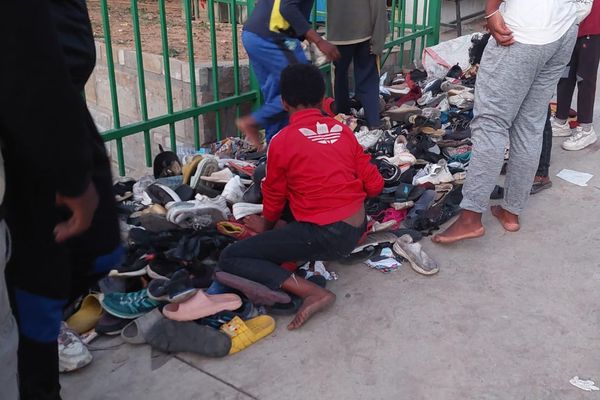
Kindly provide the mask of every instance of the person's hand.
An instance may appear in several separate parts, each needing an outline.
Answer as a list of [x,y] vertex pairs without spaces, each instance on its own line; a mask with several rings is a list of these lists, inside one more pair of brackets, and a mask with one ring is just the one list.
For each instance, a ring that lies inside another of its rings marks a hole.
[[63,242],[70,238],[85,232],[90,226],[92,222],[94,214],[99,202],[97,191],[93,183],[90,183],[84,193],[78,197],[67,197],[57,193],[56,198],[56,206],[65,206],[71,210],[72,214],[69,220],[59,223],[54,230],[55,240],[59,243]]
[[341,55],[337,47],[329,42],[327,40],[323,39],[316,44],[320,51],[325,54],[325,55],[330,61],[334,61],[338,60],[341,56]]
[[507,26],[503,17],[499,11],[497,13],[488,18],[487,21],[486,27],[499,45],[505,46],[509,46],[515,43],[513,33]]
[[262,233],[272,229],[273,225],[263,217],[258,215],[251,215],[243,218],[244,225],[249,229],[257,233]]

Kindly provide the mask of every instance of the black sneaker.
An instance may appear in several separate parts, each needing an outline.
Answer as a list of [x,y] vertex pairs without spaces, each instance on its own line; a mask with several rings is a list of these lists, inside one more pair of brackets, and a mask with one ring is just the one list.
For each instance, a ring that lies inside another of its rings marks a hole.
[[109,314],[105,312],[100,319],[95,327],[95,331],[99,334],[112,336],[115,335],[119,335],[124,327],[132,321],[129,319],[125,319],[116,317]]
[[195,295],[198,290],[193,284],[193,281],[187,271],[182,269],[175,272],[170,279],[154,279],[148,286],[148,294],[149,298],[159,301],[167,301],[173,303],[180,303],[185,301]]
[[154,204],[158,204],[164,206],[170,202],[181,202],[181,199],[177,193],[170,188],[166,186],[159,184],[153,184],[146,188],[145,192]]
[[149,263],[155,258],[155,254],[143,254],[142,256],[136,259],[131,263],[126,262],[122,265],[117,268],[110,271],[108,276],[115,277],[133,277],[142,276],[146,274],[146,268]]
[[170,151],[165,151],[160,144],[159,149],[160,151],[155,158],[153,164],[153,168],[154,176],[157,180],[157,178],[180,175],[182,174],[182,166],[181,162],[178,157],[174,152]]
[[397,166],[390,163],[384,159],[376,159],[375,162],[379,171],[382,176],[384,180],[384,186],[388,187],[397,186],[400,180],[401,172]]
[[184,268],[184,267],[177,262],[165,259],[160,258],[156,258],[149,263],[146,269],[147,274],[154,279],[170,279],[174,273]]

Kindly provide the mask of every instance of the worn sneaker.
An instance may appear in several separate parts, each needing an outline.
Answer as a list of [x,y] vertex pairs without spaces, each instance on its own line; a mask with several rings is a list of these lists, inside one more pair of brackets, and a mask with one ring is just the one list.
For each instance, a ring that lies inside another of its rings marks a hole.
[[567,137],[572,135],[572,130],[571,130],[569,122],[567,121],[563,124],[559,124],[556,119],[557,118],[552,117],[551,119],[552,135],[554,137]]
[[574,135],[570,137],[563,142],[562,147],[565,150],[572,151],[581,150],[597,141],[597,136],[593,128],[589,131],[584,131],[581,127],[577,127]]
[[447,164],[445,160],[441,160],[436,164],[429,163],[421,170],[417,173],[413,179],[413,185],[421,185],[425,183],[431,183],[437,185],[444,183],[449,183],[455,180],[453,176],[450,172]]
[[362,127],[359,131],[355,133],[356,138],[360,145],[366,150],[374,146],[379,140],[383,134],[384,130],[370,130],[366,127]]
[[91,362],[93,357],[77,333],[70,329],[65,322],[62,322],[58,338],[59,370],[59,372],[69,372],[77,370],[87,365]]
[[150,299],[146,289],[137,292],[123,293],[114,293],[107,295],[105,295],[102,301],[102,306],[106,312],[114,316],[125,319],[135,319],[151,311],[158,306],[160,302]]

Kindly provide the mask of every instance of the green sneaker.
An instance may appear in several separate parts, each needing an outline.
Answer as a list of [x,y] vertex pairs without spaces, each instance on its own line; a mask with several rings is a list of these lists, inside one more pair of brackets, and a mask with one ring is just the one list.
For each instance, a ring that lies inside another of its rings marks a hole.
[[126,319],[134,319],[146,314],[161,304],[161,302],[150,299],[146,289],[137,292],[123,293],[113,293],[105,295],[102,301],[102,306],[106,312],[116,317]]

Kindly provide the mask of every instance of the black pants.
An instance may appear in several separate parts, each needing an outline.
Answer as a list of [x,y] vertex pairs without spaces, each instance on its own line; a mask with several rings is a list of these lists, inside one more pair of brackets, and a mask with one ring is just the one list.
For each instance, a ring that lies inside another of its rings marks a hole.
[[[88,145],[92,148],[94,169],[91,177],[99,197],[99,203],[91,227],[87,232],[60,245],[55,242],[53,232],[55,225],[69,216],[64,211],[55,207],[56,185],[41,172],[25,168],[22,160],[6,157],[6,192],[7,219],[13,239],[13,251],[11,259],[7,266],[7,278],[12,304],[19,328],[19,348],[18,355],[19,381],[22,400],[60,400],[57,339],[63,315],[63,309],[70,298],[83,288],[73,288],[77,283],[100,272],[103,266],[96,263],[99,257],[112,254],[119,245],[120,237],[112,185],[111,169],[104,144],[94,125],[92,118],[88,115],[89,129],[84,133],[89,135]],[[81,92],[94,67],[95,59],[95,48],[85,0],[54,0],[49,2],[49,6],[73,86]],[[48,129],[41,120],[38,129]]]
[[363,106],[365,111],[365,117],[370,128],[376,128],[380,126],[379,105],[379,80],[378,61],[377,56],[371,54],[369,40],[361,43],[349,45],[339,45],[337,46],[341,55],[340,59],[334,63],[334,94],[336,109],[338,113],[350,114],[349,93],[349,87],[348,80],[350,63],[354,64],[355,93]]
[[548,177],[551,156],[552,146],[552,129],[550,120],[551,114],[551,110],[549,106],[548,110],[547,117],[543,133],[543,141],[541,154],[537,172],[536,171],[536,176]]
[[226,248],[221,254],[219,262],[219,269],[262,284],[272,289],[279,289],[285,280],[291,276],[290,272],[280,266],[283,262],[294,261],[330,261],[339,259],[349,254],[355,247],[366,228],[366,223],[359,229],[343,222],[339,222],[323,226],[310,223],[292,222],[282,228],[272,230],[235,243]]
[[595,35],[591,36],[585,36],[578,38],[569,65],[569,70],[568,77],[561,79],[558,84],[557,99],[558,106],[556,115],[559,119],[564,120],[568,118],[572,98],[576,84],[578,88],[577,111],[577,118],[578,122],[588,124],[593,122],[593,115],[598,67],[600,60],[600,35]]

